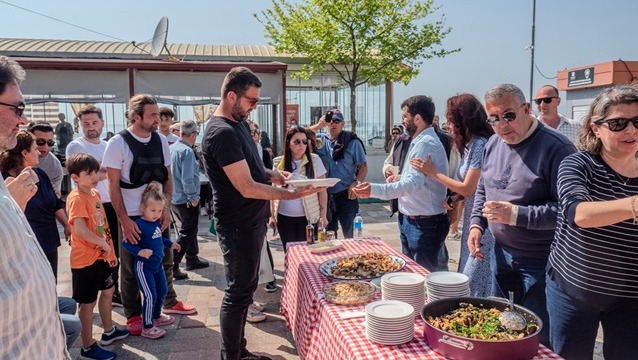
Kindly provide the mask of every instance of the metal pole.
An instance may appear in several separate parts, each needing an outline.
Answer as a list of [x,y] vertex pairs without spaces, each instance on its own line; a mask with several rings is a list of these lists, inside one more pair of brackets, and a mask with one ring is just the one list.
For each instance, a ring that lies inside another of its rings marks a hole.
[[536,0],[533,0],[533,16],[532,21],[531,44],[531,58],[530,81],[530,102],[532,98],[533,100],[534,95],[533,91],[534,71],[534,62],[535,40],[535,20],[536,4]]

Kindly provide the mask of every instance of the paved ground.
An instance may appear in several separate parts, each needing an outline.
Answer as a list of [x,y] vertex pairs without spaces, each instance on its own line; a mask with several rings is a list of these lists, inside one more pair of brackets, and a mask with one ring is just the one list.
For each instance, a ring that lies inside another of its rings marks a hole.
[[[211,266],[205,269],[188,272],[190,279],[174,282],[179,299],[197,307],[198,314],[191,316],[176,316],[177,322],[166,329],[168,334],[160,340],[152,340],[140,337],[131,337],[107,347],[118,354],[118,359],[163,359],[178,360],[218,359],[220,343],[219,324],[219,310],[225,284],[221,253],[215,237],[208,232],[210,222],[207,216],[202,216],[200,220],[199,243],[201,256],[210,261]],[[267,320],[261,323],[246,325],[246,336],[250,351],[276,359],[298,359],[292,336],[279,312],[279,303],[280,289],[274,293],[267,293],[261,285],[254,296],[257,301],[266,302]],[[361,211],[364,216],[364,235],[380,237],[396,249],[400,250],[396,217],[390,218],[387,203],[362,204]],[[69,248],[65,243],[59,250],[59,271],[58,294],[66,296],[71,296],[71,279],[69,267]],[[284,253],[278,240],[269,234],[269,240],[273,254],[275,265],[275,272],[280,287],[283,274]],[[458,240],[448,238],[447,244],[450,255],[450,270],[456,270],[460,244]],[[96,310],[94,318],[94,337],[98,340],[102,333],[101,322]],[[113,318],[116,324],[123,326],[126,322],[121,308],[115,308]],[[80,339],[78,339],[70,351],[74,359],[79,356]],[[597,354],[596,359],[603,359]]]

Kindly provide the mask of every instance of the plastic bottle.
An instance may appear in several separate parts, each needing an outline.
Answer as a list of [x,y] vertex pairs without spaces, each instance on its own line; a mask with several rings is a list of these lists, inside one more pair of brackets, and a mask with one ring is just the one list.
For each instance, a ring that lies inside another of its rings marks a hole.
[[314,243],[314,227],[310,221],[308,221],[308,223],[306,227],[306,238],[307,244],[311,245],[312,244]]
[[353,232],[354,240],[358,240],[359,241],[363,240],[363,219],[360,213],[356,213],[356,215],[353,221]]

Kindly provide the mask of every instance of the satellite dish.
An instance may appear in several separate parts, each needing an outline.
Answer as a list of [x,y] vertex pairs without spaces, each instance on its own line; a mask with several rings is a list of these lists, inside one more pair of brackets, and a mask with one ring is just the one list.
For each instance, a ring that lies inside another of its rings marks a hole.
[[151,47],[151,55],[156,58],[161,54],[162,50],[166,48],[166,44],[168,29],[168,18],[165,16],[160,19],[157,25],[153,37]]

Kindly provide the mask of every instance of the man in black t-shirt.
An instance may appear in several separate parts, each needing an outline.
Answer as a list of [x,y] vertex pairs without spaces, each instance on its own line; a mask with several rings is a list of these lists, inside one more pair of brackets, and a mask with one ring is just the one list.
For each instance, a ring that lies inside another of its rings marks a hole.
[[206,128],[202,144],[205,166],[213,191],[213,203],[218,240],[224,256],[225,272],[227,285],[220,312],[221,359],[269,359],[248,353],[244,336],[244,328],[249,305],[253,303],[252,296],[257,286],[260,255],[266,233],[266,221],[270,215],[268,200],[279,199],[293,199],[319,192],[324,188],[305,187],[292,190],[270,186],[268,181],[282,186],[290,174],[265,169],[257,151],[257,147],[250,134],[246,120],[259,101],[261,82],[253,72],[244,67],[235,67],[227,74],[222,85],[222,100]]

